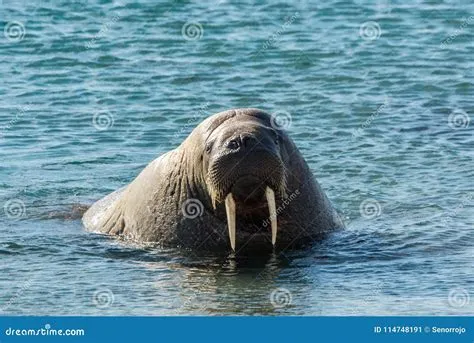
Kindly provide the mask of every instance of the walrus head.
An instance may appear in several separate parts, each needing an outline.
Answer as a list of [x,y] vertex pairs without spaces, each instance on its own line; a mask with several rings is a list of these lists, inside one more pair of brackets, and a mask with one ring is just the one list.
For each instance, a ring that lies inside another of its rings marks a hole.
[[236,214],[243,218],[270,218],[272,230],[272,242],[275,246],[277,235],[277,225],[276,197],[281,198],[285,196],[286,182],[284,163],[280,149],[282,142],[281,132],[271,126],[270,116],[263,112],[252,112],[251,115],[239,115],[229,116],[225,121],[212,125],[204,142],[203,171],[208,191],[214,210],[219,203],[224,203],[231,247],[235,251],[236,231]]

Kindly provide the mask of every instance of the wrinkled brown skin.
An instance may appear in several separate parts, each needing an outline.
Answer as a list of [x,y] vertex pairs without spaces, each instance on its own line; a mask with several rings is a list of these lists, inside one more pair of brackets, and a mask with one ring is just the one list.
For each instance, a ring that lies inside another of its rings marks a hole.
[[[203,250],[230,249],[224,202],[218,202],[214,210],[206,182],[206,171],[203,167],[203,157],[207,136],[226,125],[234,125],[237,131],[239,121],[250,119],[271,127],[271,116],[264,112],[256,109],[236,109],[215,114],[199,124],[180,146],[154,160],[127,186],[112,193],[93,204],[83,217],[83,222],[87,230],[104,234],[119,235],[132,240],[143,242],[156,242],[166,246],[175,246]],[[344,226],[330,202],[313,176],[307,164],[292,140],[282,131],[278,131],[280,155],[285,167],[289,171],[286,176],[286,195],[298,194],[284,206],[282,196],[277,195],[276,207],[279,207],[277,248],[285,248],[309,244],[320,238],[325,233]],[[272,249],[270,226],[263,223],[264,217],[251,223],[242,219],[237,204],[237,251],[248,247],[267,248]],[[203,205],[202,214],[195,218],[187,218],[183,212],[183,203],[189,199],[198,199]]]

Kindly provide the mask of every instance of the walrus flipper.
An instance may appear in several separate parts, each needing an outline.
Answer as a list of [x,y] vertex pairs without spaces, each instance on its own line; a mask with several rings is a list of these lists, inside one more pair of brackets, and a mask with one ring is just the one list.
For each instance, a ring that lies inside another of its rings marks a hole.
[[[85,227],[88,231],[107,234],[115,234],[118,232],[113,232],[117,229],[121,219],[117,215],[112,215],[108,217],[104,215],[119,201],[119,200],[126,187],[126,185],[101,199],[95,203],[88,209],[84,215],[82,220]],[[103,225],[107,223],[109,225]]]

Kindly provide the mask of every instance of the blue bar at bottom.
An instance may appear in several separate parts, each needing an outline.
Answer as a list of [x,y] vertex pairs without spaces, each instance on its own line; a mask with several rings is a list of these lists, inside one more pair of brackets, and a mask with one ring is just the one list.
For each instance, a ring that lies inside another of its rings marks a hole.
[[227,342],[247,343],[252,342],[288,342],[292,343],[305,342],[445,342],[453,343],[458,342],[474,343],[474,317],[9,317],[0,317],[0,342],[54,342],[169,342]]

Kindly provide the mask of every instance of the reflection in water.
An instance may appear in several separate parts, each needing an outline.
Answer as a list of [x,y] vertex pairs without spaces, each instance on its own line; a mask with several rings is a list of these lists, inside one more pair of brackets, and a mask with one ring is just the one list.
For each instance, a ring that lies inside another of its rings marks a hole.
[[[272,292],[279,287],[281,280],[287,278],[292,264],[292,259],[289,255],[274,253],[255,255],[236,255],[232,253],[225,256],[199,255],[188,252],[187,256],[171,260],[165,265],[174,271],[173,291],[177,293],[173,302],[176,306],[178,313],[185,314],[267,314],[275,314],[285,310],[281,307],[276,307],[272,304],[271,297]],[[163,265],[159,262],[155,263],[145,262],[146,268],[159,271],[163,271]],[[291,274],[299,283],[303,279],[302,270],[294,269]],[[289,291],[294,292],[302,289],[301,284],[296,287],[289,286]],[[156,287],[164,286],[159,273]],[[184,253],[176,252],[178,257]]]
[[[76,230],[60,233],[65,221],[50,221],[44,237],[35,236],[33,229],[29,238],[19,227],[25,223],[17,222],[17,229],[10,232],[10,240],[0,245],[0,255],[37,266],[32,272],[24,268],[6,270],[8,275],[18,275],[19,283],[28,281],[28,286],[9,308],[11,313],[49,314],[52,308],[60,314],[95,314],[228,315],[232,314],[291,315],[306,314],[341,315],[384,313],[468,313],[471,305],[460,308],[447,307],[447,293],[473,277],[471,272],[462,266],[470,264],[469,244],[474,238],[473,231],[460,230],[449,235],[426,233],[415,225],[411,227],[392,225],[367,226],[354,222],[347,230],[334,233],[309,249],[247,255],[196,253],[128,242]],[[105,307],[96,307],[93,297],[97,291],[112,295],[113,303]],[[455,242],[457,258],[462,263],[446,268],[441,267],[453,257],[453,245],[443,244],[448,241]],[[0,301],[7,302],[14,297],[18,288],[0,295]],[[48,264],[37,264],[38,259],[49,260]],[[35,305],[38,300],[45,306],[39,308]],[[410,299],[419,299],[412,306]]]

